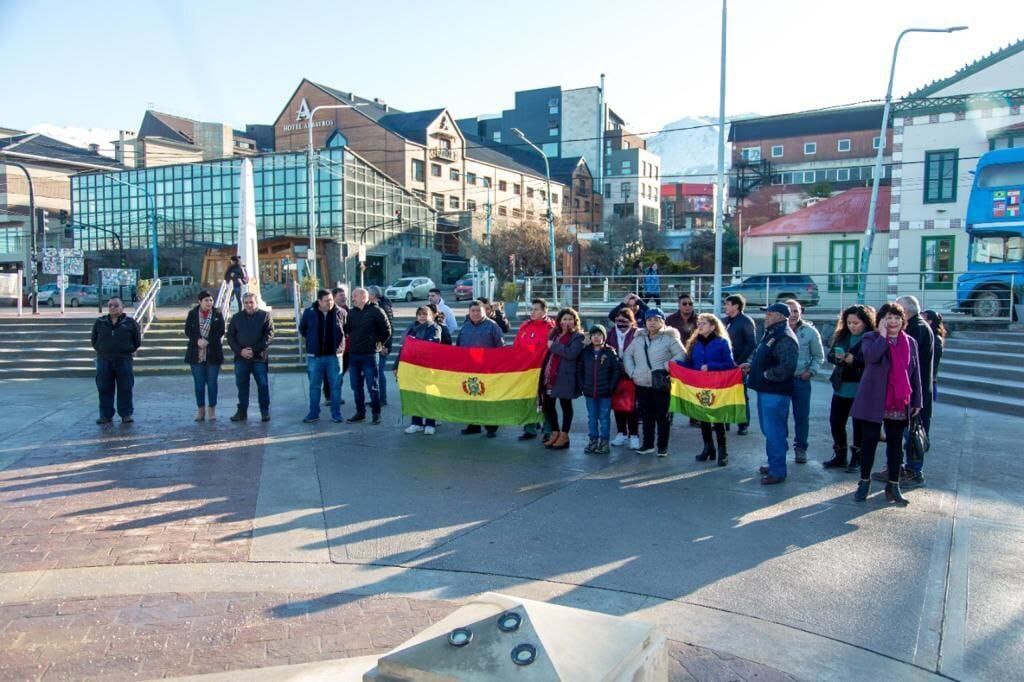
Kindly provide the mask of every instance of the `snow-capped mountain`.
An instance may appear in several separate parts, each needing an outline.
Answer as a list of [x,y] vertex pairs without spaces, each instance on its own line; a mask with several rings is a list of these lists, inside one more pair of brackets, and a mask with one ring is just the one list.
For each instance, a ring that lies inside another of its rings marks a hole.
[[[717,116],[700,116],[696,117],[686,117],[665,125],[661,132],[647,138],[648,149],[661,157],[661,176],[663,182],[709,183],[715,181],[718,137],[717,124]],[[742,119],[756,116],[756,114],[741,114],[729,118]],[[726,163],[728,167],[730,150],[727,142],[726,155]]]
[[83,128],[71,126],[58,126],[44,123],[31,127],[28,132],[41,134],[78,147],[88,148],[90,144],[99,144],[99,154],[113,158],[114,152],[112,141],[117,139],[118,131],[114,129],[90,128]]

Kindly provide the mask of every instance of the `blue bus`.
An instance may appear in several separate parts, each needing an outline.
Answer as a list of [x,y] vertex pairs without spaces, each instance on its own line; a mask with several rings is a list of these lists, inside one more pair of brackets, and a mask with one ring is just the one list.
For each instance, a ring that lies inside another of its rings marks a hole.
[[1024,148],[1010,148],[990,151],[980,158],[976,168],[966,216],[966,230],[969,236],[968,271],[959,277],[957,283],[957,310],[980,318],[1010,317],[1013,313],[1012,304],[1020,303],[1024,289],[1024,212],[1021,205],[1024,192]]

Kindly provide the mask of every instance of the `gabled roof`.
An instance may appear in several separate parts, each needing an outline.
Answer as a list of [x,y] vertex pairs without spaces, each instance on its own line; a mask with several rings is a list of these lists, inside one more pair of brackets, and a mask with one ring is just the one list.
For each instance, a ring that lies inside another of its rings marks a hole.
[[[848,190],[811,206],[773,220],[748,230],[747,235],[751,237],[814,234],[850,233],[863,232],[866,226],[870,200],[871,188],[863,187]],[[890,187],[880,186],[875,217],[875,228],[877,232],[888,232],[890,215]]]
[[[552,179],[557,181],[567,186],[572,185],[573,175],[581,164],[587,166],[583,156],[574,156],[576,157],[558,158],[549,158],[550,170]],[[589,166],[587,168],[589,173]]]
[[377,120],[378,124],[408,140],[422,145],[426,145],[426,129],[446,110],[441,108],[414,112],[388,113]]
[[906,99],[927,97],[996,63],[1014,55],[1024,50],[1024,39],[1021,39],[986,56],[969,63],[962,67],[949,77],[934,81],[908,94]]
[[460,128],[466,141],[465,153],[468,158],[492,165],[497,166],[539,178],[545,178],[544,162],[539,155],[529,149],[525,150],[503,144],[490,143],[472,134],[468,134]]
[[0,138],[0,154],[23,155],[50,160],[56,163],[80,164],[88,166],[98,166],[115,169],[121,168],[121,164],[111,158],[103,156],[86,148],[78,147],[44,135],[27,133],[10,137]]
[[380,102],[358,96],[351,92],[345,92],[334,88],[310,81],[309,82],[313,85],[332,97],[336,99],[342,104],[361,104],[354,109],[376,122],[385,115],[405,113],[399,110]]
[[159,137],[194,145],[195,121],[190,119],[151,110],[147,110],[137,135],[141,139],[147,137]]
[[728,141],[739,142],[794,137],[818,134],[839,133],[878,129],[882,118],[883,106],[874,106],[841,108],[822,111],[802,112],[732,121],[729,128]]

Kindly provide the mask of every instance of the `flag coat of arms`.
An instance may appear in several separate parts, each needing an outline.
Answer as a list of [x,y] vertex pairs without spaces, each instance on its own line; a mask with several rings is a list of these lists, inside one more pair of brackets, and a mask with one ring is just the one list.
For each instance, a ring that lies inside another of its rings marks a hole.
[[671,393],[670,406],[671,411],[681,413],[700,421],[715,423],[742,423],[746,421],[746,405],[743,388],[743,372],[738,368],[722,371],[698,371],[682,367],[673,361],[670,365],[671,383]]
[[398,371],[398,378],[403,414],[458,423],[489,425],[519,425],[537,422],[537,399],[540,374],[546,347],[512,346],[497,348],[467,348],[450,346],[408,338],[403,343]]

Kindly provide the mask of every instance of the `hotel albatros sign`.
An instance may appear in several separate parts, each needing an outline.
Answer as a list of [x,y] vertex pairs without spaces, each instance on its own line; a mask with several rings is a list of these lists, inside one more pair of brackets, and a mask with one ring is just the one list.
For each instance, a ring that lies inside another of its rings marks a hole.
[[296,115],[296,123],[290,124],[286,124],[283,128],[283,132],[291,132],[308,129],[312,126],[314,128],[327,128],[335,125],[334,119],[326,119],[310,123],[311,110],[307,102],[306,98],[302,98],[301,102]]

